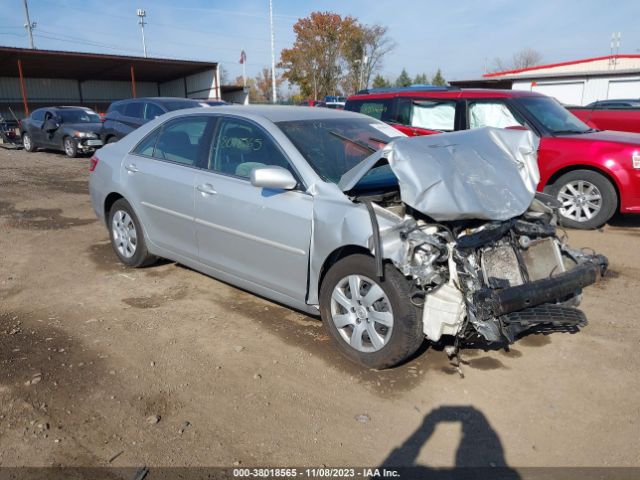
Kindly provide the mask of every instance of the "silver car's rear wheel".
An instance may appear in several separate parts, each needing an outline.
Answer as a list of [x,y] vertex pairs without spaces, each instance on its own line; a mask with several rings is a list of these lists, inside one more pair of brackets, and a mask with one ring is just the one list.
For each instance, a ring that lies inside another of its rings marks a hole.
[[560,212],[563,216],[577,222],[584,222],[590,220],[596,216],[602,208],[603,201],[602,196],[597,186],[585,180],[574,180],[560,187],[556,198],[563,204]]
[[374,352],[383,348],[388,342],[392,334],[394,319],[391,304],[383,289],[373,280],[362,275],[353,274],[341,279],[334,288],[331,298],[331,318],[342,339],[359,352]]
[[132,267],[141,267],[149,265],[155,262],[156,257],[148,252],[145,241],[143,227],[137,216],[129,204],[125,199],[121,198],[114,202],[109,210],[108,223],[112,246],[115,252],[122,263]]
[[137,240],[138,234],[133,220],[125,210],[118,210],[113,214],[112,221],[112,236],[114,245],[119,253],[126,258],[131,258],[135,255],[137,244]]

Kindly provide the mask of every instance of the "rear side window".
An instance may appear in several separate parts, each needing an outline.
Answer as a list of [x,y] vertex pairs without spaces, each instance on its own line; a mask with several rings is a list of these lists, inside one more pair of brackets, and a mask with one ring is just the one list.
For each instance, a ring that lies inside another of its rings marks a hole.
[[142,140],[135,148],[132,153],[144,156],[153,157],[155,147],[161,128],[158,128]]
[[152,103],[146,103],[145,107],[144,118],[147,120],[151,120],[165,113],[161,108],[156,105]]
[[204,158],[208,151],[210,135],[209,121],[210,117],[185,117],[168,123],[164,125],[158,137],[153,154],[154,157],[160,159],[191,166],[197,166],[200,158]]
[[440,131],[453,131],[455,128],[455,123],[456,101],[452,100],[423,99],[403,99],[399,101],[396,121],[400,124],[424,129]]
[[501,102],[482,101],[480,102],[470,102],[468,108],[468,120],[470,129],[485,127],[503,128],[524,126],[524,120],[519,121],[514,114],[505,103]]
[[110,113],[117,112],[121,114],[124,114],[125,104],[121,103],[112,103],[109,107],[106,113]]
[[37,110],[32,113],[32,119],[38,121],[43,121],[44,119],[44,115],[45,111],[43,110]]
[[345,109],[351,111],[361,113],[383,121],[392,121],[392,116],[391,112],[392,104],[392,99],[372,99],[370,100],[367,99],[363,100],[351,100],[346,103]]
[[133,102],[126,105],[124,112],[126,116],[137,118],[143,118],[143,102]]

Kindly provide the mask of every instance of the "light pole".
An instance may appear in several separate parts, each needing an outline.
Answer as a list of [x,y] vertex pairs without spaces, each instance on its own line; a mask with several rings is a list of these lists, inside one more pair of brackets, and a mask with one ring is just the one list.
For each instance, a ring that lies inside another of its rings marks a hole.
[[277,100],[276,85],[275,60],[275,43],[273,23],[273,11],[272,0],[269,0],[269,9],[270,25],[271,47],[271,54],[272,88],[272,103],[276,104]]
[[25,12],[26,22],[24,26],[27,30],[29,38],[30,46],[31,49],[35,49],[32,30],[37,26],[36,22],[31,22],[30,20],[27,0],[24,0],[24,8]]
[[146,11],[142,9],[137,9],[136,13],[137,17],[139,17],[138,23],[141,27],[142,38],[144,57],[147,58],[147,53],[145,37],[144,30],[145,20],[144,20],[146,16]]

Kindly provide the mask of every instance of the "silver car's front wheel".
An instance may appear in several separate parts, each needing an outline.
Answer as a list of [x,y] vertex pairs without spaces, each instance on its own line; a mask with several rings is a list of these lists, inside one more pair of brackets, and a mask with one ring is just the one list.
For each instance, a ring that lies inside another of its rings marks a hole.
[[359,352],[374,352],[383,348],[388,342],[392,333],[394,320],[392,307],[388,297],[378,283],[371,279],[362,275],[352,274],[340,280],[334,289],[331,298],[331,318],[342,339]]
[[596,185],[585,180],[575,180],[561,186],[556,197],[562,204],[560,212],[563,216],[577,222],[584,222],[590,220],[599,214],[602,207],[603,200],[602,195]]
[[137,244],[137,237],[138,237],[135,225],[130,215],[125,210],[118,210],[113,214],[112,221],[112,236],[115,247],[119,254],[126,258],[131,258],[135,255]]
[[420,311],[410,300],[412,292],[411,283],[390,263],[384,263],[384,275],[379,278],[374,260],[370,255],[355,253],[338,260],[331,265],[321,281],[320,292],[320,310],[324,326],[336,347],[346,356],[356,362],[369,368],[381,369],[398,365],[411,357],[423,342],[424,336]]

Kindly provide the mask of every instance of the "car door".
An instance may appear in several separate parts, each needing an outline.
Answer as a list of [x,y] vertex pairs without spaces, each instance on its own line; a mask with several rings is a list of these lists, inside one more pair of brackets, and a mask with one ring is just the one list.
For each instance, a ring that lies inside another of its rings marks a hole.
[[313,198],[301,188],[290,190],[275,190],[255,187],[250,183],[249,176],[252,168],[275,165],[287,168],[299,179],[286,156],[266,130],[255,123],[232,117],[222,117],[217,126],[211,153],[203,169],[196,176],[195,219],[200,262],[246,280],[256,283],[297,300],[304,300],[306,295]]
[[194,186],[197,174],[197,167],[202,157],[206,157],[210,146],[212,118],[208,116],[186,116],[170,120],[146,136],[123,162],[121,176],[125,185],[125,191],[141,221],[150,241],[154,244],[175,254],[195,260],[197,256],[197,248],[194,221]]
[[44,120],[45,109],[39,109],[34,111],[33,111],[27,122],[26,128],[27,132],[30,136],[33,144],[39,146],[43,144],[44,134],[42,128]]
[[[40,140],[38,144],[44,147],[57,147],[57,141],[56,134],[58,134],[62,128],[60,120],[57,116],[55,111],[51,110],[46,110],[44,114],[44,120],[41,126],[41,135]],[[55,130],[47,131],[48,126],[50,126],[52,122],[58,123],[59,127]]]

